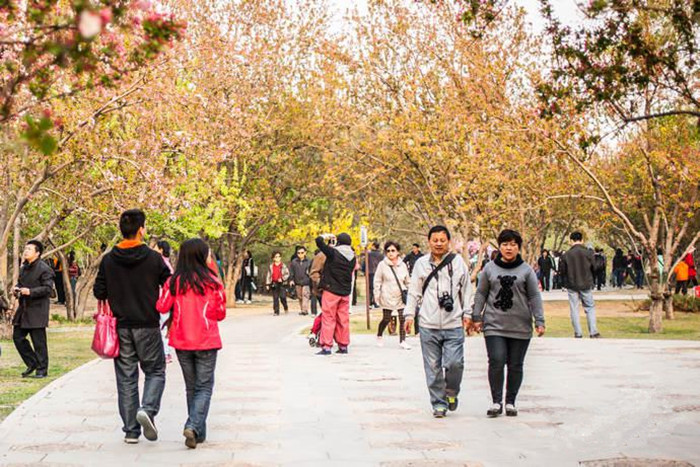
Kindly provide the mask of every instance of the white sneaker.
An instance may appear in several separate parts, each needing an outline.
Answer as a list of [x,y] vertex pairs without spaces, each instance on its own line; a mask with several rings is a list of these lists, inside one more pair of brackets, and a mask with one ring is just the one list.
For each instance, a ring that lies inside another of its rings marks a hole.
[[381,336],[377,336],[377,347],[382,347],[384,346],[383,339]]
[[245,300],[244,303],[246,304],[250,304],[253,302],[249,300]]
[[510,416],[511,417],[516,416],[518,415],[518,411],[514,404],[506,404],[505,409],[506,416]]
[[399,345],[402,349],[406,350],[410,350],[411,348],[411,346],[405,341],[404,341],[399,344]]
[[242,300],[236,300],[236,303],[238,304],[242,304],[245,302]]

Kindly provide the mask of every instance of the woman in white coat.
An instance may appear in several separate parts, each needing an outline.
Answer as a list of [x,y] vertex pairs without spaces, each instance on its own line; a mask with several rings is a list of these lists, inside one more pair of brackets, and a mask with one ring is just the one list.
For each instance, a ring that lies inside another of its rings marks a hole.
[[377,340],[378,347],[383,345],[383,332],[391,321],[393,312],[397,312],[399,318],[400,340],[399,345],[406,350],[411,348],[405,340],[404,311],[410,277],[407,265],[400,258],[400,247],[398,243],[391,241],[387,241],[384,246],[386,258],[379,263],[374,279],[374,297],[378,304],[383,310],[383,318],[378,327]]

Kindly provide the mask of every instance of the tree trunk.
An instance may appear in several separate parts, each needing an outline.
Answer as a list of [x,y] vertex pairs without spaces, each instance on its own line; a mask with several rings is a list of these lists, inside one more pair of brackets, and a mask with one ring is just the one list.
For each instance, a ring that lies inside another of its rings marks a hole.
[[235,295],[235,287],[241,275],[243,259],[243,253],[247,245],[247,244],[231,240],[230,239],[228,247],[228,262],[225,283],[227,299],[227,306],[235,307],[236,298]]
[[64,287],[64,291],[66,300],[65,302],[67,319],[70,321],[75,321],[75,298],[72,290],[68,268],[68,262],[65,254],[59,250],[58,255],[62,270],[61,274]]
[[18,281],[19,277],[19,273],[22,261],[21,222],[19,215],[15,221],[13,236],[12,261],[12,272],[11,285],[14,286]]
[[76,286],[75,315],[76,319],[80,319],[84,318],[87,304],[91,296],[92,289],[99,271],[99,267],[103,258],[112,248],[107,248],[84,269],[81,271],[81,275],[78,279]]
[[675,319],[673,299],[673,295],[670,291],[664,292],[663,310],[665,314],[665,319],[671,320]]
[[650,297],[651,301],[650,310],[650,318],[648,330],[650,334],[662,332],[663,329],[662,324],[662,314],[664,306],[664,297],[661,292],[658,272],[653,272],[650,277]]

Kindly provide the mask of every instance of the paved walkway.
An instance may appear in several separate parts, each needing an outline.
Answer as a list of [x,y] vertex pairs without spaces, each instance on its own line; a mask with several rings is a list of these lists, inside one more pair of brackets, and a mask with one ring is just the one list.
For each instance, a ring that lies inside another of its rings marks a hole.
[[526,363],[526,375],[519,402],[521,413],[517,418],[487,419],[484,414],[489,401],[484,344],[480,337],[467,340],[467,370],[459,410],[441,421],[431,418],[417,341],[411,351],[400,350],[394,338],[386,338],[385,348],[375,348],[373,336],[355,336],[348,356],[317,357],[297,331],[309,321],[299,316],[232,316],[223,326],[225,346],[220,355],[216,386],[210,414],[208,442],[191,451],[184,446],[181,431],[185,416],[185,397],[178,363],[170,364],[161,413],[156,419],[161,439],[154,444],[143,439],[138,445],[124,445],[117,411],[113,369],[110,361],[94,361],[58,380],[21,406],[0,425],[0,464],[100,465],[292,465],[303,466],[354,465],[411,466],[446,465],[576,465],[580,462],[618,457],[677,459],[700,465],[700,342],[535,339]]

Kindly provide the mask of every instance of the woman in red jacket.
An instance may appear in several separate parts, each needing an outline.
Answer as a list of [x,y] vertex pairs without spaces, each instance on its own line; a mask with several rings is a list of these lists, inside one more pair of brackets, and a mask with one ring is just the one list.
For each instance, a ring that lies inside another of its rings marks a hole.
[[169,336],[169,343],[176,351],[185,381],[188,411],[188,416],[183,433],[187,448],[194,448],[206,439],[206,421],[213,389],[217,352],[222,346],[217,322],[224,319],[226,314],[226,300],[224,287],[214,271],[208,265],[210,251],[208,246],[203,240],[196,238],[182,242],[175,274],[164,284],[156,307],[160,313],[168,313],[172,308],[172,319]]

